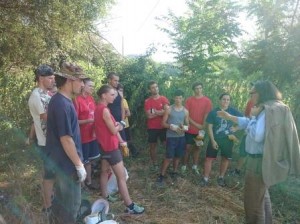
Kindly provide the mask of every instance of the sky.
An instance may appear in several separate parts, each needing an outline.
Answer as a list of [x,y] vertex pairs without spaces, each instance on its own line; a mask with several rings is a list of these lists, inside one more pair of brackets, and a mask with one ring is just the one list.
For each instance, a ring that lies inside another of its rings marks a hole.
[[[170,41],[167,34],[157,29],[157,24],[159,23],[155,18],[167,14],[169,9],[177,15],[182,15],[187,9],[185,4],[185,0],[116,0],[116,3],[109,13],[111,15],[103,21],[99,26],[101,33],[114,47],[119,53],[125,56],[132,55],[144,55],[149,47],[152,45],[156,47],[157,51],[153,56],[154,60],[162,62],[172,61],[172,55],[165,52],[170,48],[166,47],[170,44]],[[251,33],[254,28],[253,22],[246,19],[245,15],[241,15],[241,20],[243,21],[244,27],[247,30]]]

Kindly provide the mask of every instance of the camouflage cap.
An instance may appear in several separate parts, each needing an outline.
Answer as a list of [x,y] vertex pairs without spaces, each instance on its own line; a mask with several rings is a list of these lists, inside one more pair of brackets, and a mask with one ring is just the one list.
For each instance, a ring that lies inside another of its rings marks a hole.
[[74,64],[67,62],[63,62],[61,65],[60,72],[54,74],[68,79],[74,80],[79,79],[84,79],[88,78],[83,72],[82,68]]

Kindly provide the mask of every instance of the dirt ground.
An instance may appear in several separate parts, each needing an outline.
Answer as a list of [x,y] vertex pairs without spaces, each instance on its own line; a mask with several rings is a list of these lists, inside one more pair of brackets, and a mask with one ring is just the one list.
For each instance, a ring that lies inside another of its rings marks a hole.
[[[133,224],[137,223],[154,224],[218,224],[225,223],[232,224],[244,223],[243,196],[243,173],[240,177],[226,176],[227,187],[219,187],[216,182],[219,166],[219,160],[214,162],[209,186],[205,187],[200,187],[199,183],[201,176],[194,175],[189,169],[186,176],[181,176],[174,182],[169,176],[166,181],[166,186],[162,188],[157,186],[156,181],[159,172],[151,172],[148,151],[146,148],[141,148],[138,158],[128,158],[124,160],[125,165],[129,173],[129,178],[127,182],[130,194],[134,202],[143,205],[146,210],[144,214],[140,215],[129,215],[124,213],[125,206],[121,200],[110,204],[110,212],[115,215],[115,220],[121,224]],[[5,219],[7,224],[13,224],[24,223],[33,224],[48,223],[41,212],[41,194],[40,183],[42,170],[37,156],[30,150],[21,150],[13,152],[7,149],[1,156],[0,169],[0,214]],[[280,188],[273,190],[273,197],[271,192],[271,198],[274,199],[273,206],[274,224],[285,223],[299,224],[299,212],[296,211],[300,204],[299,188],[300,184],[299,180],[294,180],[291,184],[295,189],[286,188],[286,185]],[[99,189],[83,191],[83,197],[87,198],[92,202],[101,198]],[[95,187],[99,187],[99,174],[94,174],[93,183]],[[200,169],[202,173],[204,153],[203,151],[201,155]],[[159,151],[160,160],[162,160],[164,151],[162,146]],[[231,168],[235,166],[237,158],[237,152],[232,163]],[[281,192],[291,192],[287,195]],[[18,156],[18,160],[14,159]]]

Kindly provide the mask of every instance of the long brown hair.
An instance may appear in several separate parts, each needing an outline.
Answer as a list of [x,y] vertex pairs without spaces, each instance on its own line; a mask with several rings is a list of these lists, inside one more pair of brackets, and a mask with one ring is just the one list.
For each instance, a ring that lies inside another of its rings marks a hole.
[[273,83],[269,81],[257,81],[254,85],[253,87],[256,92],[257,92],[258,96],[257,104],[265,103],[266,102],[270,100],[282,100],[282,95],[281,93]]

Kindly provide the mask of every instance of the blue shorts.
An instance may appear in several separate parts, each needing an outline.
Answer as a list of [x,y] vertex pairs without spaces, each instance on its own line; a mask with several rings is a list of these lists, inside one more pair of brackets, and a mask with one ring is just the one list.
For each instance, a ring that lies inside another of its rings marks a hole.
[[167,138],[166,143],[166,149],[167,147],[166,153],[166,157],[167,159],[171,159],[175,157],[175,158],[179,158],[183,157],[185,150],[186,145],[186,141],[185,136],[181,137],[173,137]]
[[84,164],[86,164],[95,159],[99,157],[100,157],[100,151],[98,142],[95,139],[94,141],[87,143],[83,143],[82,146],[83,160]]

